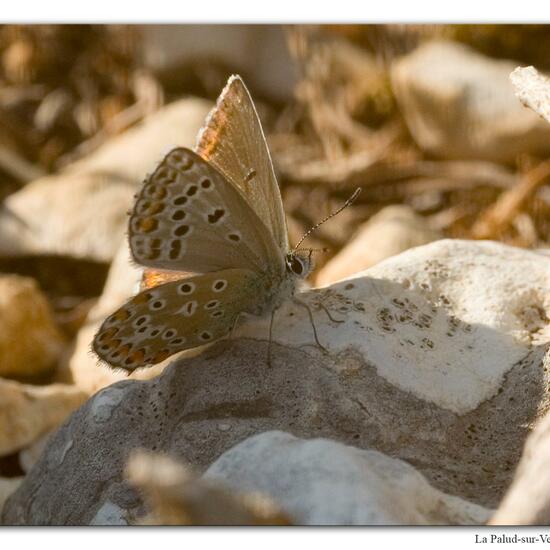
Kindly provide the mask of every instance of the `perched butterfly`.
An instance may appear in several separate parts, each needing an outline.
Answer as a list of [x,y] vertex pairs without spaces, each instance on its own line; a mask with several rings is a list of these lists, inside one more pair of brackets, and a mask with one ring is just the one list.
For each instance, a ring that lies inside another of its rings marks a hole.
[[129,244],[134,262],[152,269],[145,272],[141,292],[105,320],[94,339],[93,348],[99,357],[114,367],[131,370],[158,363],[175,353],[211,342],[228,334],[242,313],[261,315],[275,311],[283,301],[294,296],[298,281],[309,275],[311,255],[290,249],[282,201],[264,134],[250,95],[240,77],[232,75],[199,135],[196,151],[178,147],[169,152],[146,182],[138,196],[129,220]]

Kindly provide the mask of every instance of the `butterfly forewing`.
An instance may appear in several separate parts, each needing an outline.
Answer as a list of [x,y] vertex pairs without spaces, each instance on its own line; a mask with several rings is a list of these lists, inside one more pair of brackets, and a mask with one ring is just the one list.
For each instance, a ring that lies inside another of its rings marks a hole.
[[246,268],[260,272],[276,267],[283,270],[283,258],[273,238],[262,221],[245,200],[239,190],[230,184],[222,174],[191,150],[177,147],[167,155],[146,182],[138,197],[129,221],[129,243],[134,260],[140,264],[162,270],[187,271],[201,273],[230,268]]
[[177,352],[203,345],[225,336],[232,328],[239,314],[255,306],[260,291],[257,274],[251,271],[242,269],[230,269],[166,283],[141,292],[105,320],[93,341],[93,347],[98,356],[113,366],[131,371],[137,368],[158,363]]
[[241,78],[233,75],[219,97],[217,104],[208,117],[206,125],[200,132],[196,152],[210,162],[229,179],[231,183],[240,189],[251,206],[268,227],[283,255],[288,251],[288,236],[283,206],[271,159],[259,118],[249,93]]

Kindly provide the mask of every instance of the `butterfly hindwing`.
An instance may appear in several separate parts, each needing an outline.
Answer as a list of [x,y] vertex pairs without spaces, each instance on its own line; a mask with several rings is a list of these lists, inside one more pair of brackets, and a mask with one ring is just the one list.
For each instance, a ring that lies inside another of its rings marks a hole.
[[175,353],[205,344],[225,336],[232,328],[239,314],[251,307],[257,302],[259,287],[258,275],[247,269],[230,269],[203,275],[199,275],[167,283],[142,291],[106,319],[94,339],[93,347],[98,356],[113,366],[131,371],[137,368],[158,363]]
[[256,110],[250,95],[241,78],[232,75],[220,96],[216,105],[209,115],[206,124],[200,133],[196,149],[197,153],[212,164],[227,177],[230,182],[241,190],[249,204],[269,229],[283,255],[289,250],[288,235],[282,200],[263,130]]
[[137,198],[129,223],[129,239],[132,256],[137,263],[157,269],[201,273],[230,268],[246,268],[258,271],[264,271],[274,264],[282,270],[283,259],[276,243],[264,224],[235,187],[230,184],[222,174],[191,150],[177,147],[167,155],[146,182]]

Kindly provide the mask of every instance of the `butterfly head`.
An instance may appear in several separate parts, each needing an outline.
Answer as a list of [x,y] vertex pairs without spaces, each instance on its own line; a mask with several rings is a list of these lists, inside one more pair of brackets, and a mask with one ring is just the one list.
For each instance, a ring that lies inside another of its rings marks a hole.
[[313,269],[313,263],[311,257],[311,250],[307,255],[301,254],[295,250],[287,254],[285,260],[286,268],[287,272],[299,278],[305,279]]

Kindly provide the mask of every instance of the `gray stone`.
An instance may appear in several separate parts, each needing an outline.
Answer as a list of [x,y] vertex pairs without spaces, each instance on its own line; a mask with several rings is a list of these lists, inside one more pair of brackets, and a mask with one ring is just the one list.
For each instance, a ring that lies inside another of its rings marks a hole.
[[[45,451],[18,490],[5,503],[3,521],[18,524],[89,524],[107,501],[124,510],[129,522],[145,514],[140,496],[125,484],[122,473],[129,453],[136,448],[164,452],[203,472],[222,454],[250,436],[275,429],[303,438],[324,438],[362,449],[375,450],[410,463],[436,489],[486,507],[496,507],[510,481],[530,427],[550,405],[546,388],[549,384],[547,349],[550,336],[546,321],[550,316],[550,257],[496,243],[443,240],[396,255],[359,274],[329,287],[302,293],[302,300],[309,302],[321,341],[329,351],[325,356],[315,345],[306,309],[290,302],[277,311],[271,369],[266,362],[268,320],[248,320],[236,331],[237,341],[223,341],[176,359],[156,378],[147,381],[125,380],[101,390],[83,406],[50,438]],[[321,304],[342,321],[330,322]]]

